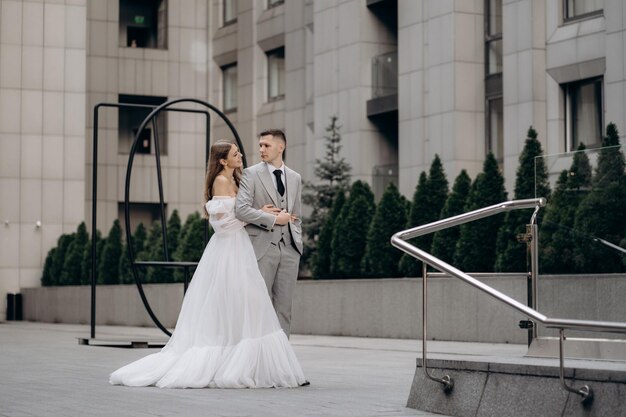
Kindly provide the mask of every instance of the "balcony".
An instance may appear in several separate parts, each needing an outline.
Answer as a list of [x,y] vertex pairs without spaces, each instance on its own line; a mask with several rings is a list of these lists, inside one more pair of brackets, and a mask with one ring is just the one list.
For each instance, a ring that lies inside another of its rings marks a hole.
[[398,71],[397,50],[389,53],[384,54],[374,57],[372,61],[372,99],[367,101],[367,114],[369,118],[390,113],[398,110]]

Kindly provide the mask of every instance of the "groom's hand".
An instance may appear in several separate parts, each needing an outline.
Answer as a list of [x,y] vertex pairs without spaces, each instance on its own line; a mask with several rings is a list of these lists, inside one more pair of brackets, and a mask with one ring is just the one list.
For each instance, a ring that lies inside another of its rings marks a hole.
[[261,209],[263,211],[270,214],[277,214],[281,212],[281,209],[272,205],[273,204],[266,204],[268,205],[264,205]]
[[291,219],[291,215],[285,211],[280,211],[282,212],[278,213],[277,218],[275,224],[281,225],[285,225],[289,223]]

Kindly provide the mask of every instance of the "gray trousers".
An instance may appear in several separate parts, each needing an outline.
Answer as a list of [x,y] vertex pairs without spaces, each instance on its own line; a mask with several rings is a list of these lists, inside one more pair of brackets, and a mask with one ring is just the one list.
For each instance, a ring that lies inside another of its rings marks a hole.
[[286,245],[282,240],[277,244],[272,243],[264,256],[258,260],[258,265],[261,273],[266,283],[269,294],[278,317],[279,322],[288,337],[290,337],[291,315],[293,295],[297,279],[300,255],[297,251],[290,243]]

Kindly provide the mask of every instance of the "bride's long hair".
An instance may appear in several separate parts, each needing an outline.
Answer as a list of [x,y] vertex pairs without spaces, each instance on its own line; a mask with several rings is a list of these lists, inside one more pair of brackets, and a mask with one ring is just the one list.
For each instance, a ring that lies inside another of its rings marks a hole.
[[[212,191],[212,187],[216,177],[224,169],[220,162],[221,158],[226,160],[234,142],[224,139],[220,139],[213,144],[210,149],[210,153],[206,171],[204,195],[203,214],[203,218],[208,218],[208,213],[206,209],[206,204],[213,196]],[[240,183],[242,172],[241,167],[234,169],[233,177],[238,188]]]

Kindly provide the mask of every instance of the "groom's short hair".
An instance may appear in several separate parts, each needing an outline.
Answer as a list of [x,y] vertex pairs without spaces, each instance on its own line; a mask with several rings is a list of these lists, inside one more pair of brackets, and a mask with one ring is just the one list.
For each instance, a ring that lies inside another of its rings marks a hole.
[[259,133],[258,137],[260,138],[264,136],[270,135],[283,141],[285,147],[287,143],[285,134],[283,130],[279,129],[267,129]]

